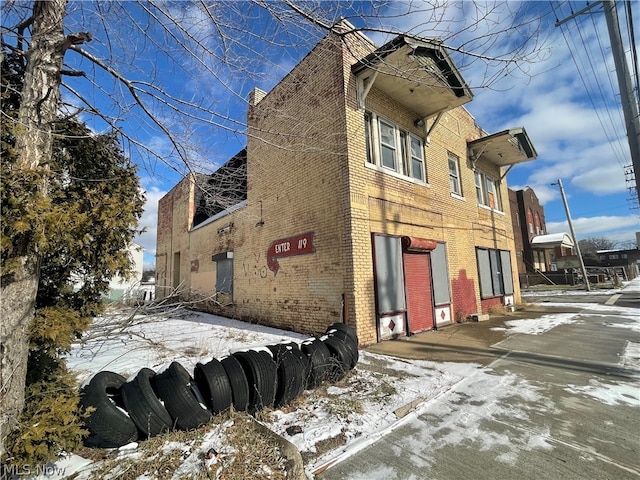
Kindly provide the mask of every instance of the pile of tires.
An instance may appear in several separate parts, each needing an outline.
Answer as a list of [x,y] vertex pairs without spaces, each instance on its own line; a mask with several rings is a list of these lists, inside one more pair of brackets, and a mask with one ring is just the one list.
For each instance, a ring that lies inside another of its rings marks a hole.
[[212,416],[226,411],[232,407],[236,410],[253,413],[267,407],[281,407],[290,403],[305,390],[315,388],[326,381],[337,382],[356,366],[359,357],[357,337],[354,330],[346,324],[334,323],[327,328],[325,335],[311,338],[301,343],[285,343],[265,346],[264,348],[239,351],[219,360],[214,358],[206,363],[197,363],[192,374],[177,362],[172,362],[169,367],[160,373],[144,367],[129,381],[117,373],[106,371],[98,372],[81,391],[81,408],[87,415],[85,424],[89,434],[85,441],[87,447],[116,448],[134,441],[143,440],[174,429],[191,430],[209,422]]

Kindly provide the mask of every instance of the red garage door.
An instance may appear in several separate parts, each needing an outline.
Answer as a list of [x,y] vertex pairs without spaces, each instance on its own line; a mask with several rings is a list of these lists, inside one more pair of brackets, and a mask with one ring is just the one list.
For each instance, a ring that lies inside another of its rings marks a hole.
[[408,328],[410,333],[415,333],[433,328],[434,324],[434,319],[431,280],[430,253],[414,253],[404,252],[403,257],[405,280],[405,287],[407,302],[407,306]]

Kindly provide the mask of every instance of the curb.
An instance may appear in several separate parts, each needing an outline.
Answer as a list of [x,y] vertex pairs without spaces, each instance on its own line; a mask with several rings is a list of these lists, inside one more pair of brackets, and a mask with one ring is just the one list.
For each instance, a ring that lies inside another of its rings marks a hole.
[[283,456],[286,460],[286,466],[287,478],[290,478],[294,480],[308,480],[304,470],[304,466],[301,454],[293,444],[261,423],[253,417],[249,416],[255,426],[261,434],[272,439],[279,447]]

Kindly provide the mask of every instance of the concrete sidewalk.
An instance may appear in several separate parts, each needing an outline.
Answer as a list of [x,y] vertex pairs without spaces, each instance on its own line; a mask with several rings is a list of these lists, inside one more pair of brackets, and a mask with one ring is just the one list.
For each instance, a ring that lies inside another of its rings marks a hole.
[[447,325],[438,329],[421,333],[411,336],[383,342],[364,348],[368,352],[415,360],[423,360],[439,362],[469,362],[487,365],[505,352],[491,347],[504,339],[506,335],[505,330],[495,329],[499,327],[505,327],[505,322],[510,320],[538,318],[546,314],[565,312],[570,313],[580,309],[566,306],[561,308],[541,305],[525,305],[515,312],[491,316],[490,320]]
[[[462,323],[368,347],[366,351],[408,359],[448,362],[478,363],[490,368],[480,368],[453,386],[446,394],[423,402],[420,407],[398,421],[379,438],[360,448],[347,451],[315,472],[318,480],[372,479],[376,478],[462,480],[535,480],[542,478],[557,480],[593,478],[640,480],[639,439],[640,424],[637,368],[620,365],[629,345],[640,344],[640,334],[634,326],[638,321],[635,310],[621,304],[619,313],[605,315],[598,309],[588,310],[583,303],[606,303],[582,293],[574,308],[565,295],[562,304],[524,304],[518,311],[504,315],[494,315],[487,321]],[[580,313],[580,321],[561,324],[538,335],[508,334],[502,328],[508,320],[531,319],[558,313]]]

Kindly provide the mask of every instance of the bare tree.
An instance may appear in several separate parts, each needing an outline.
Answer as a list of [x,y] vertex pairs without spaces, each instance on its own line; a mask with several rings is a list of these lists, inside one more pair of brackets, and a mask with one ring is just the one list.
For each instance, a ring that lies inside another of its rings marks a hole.
[[586,259],[597,264],[599,260],[598,251],[615,249],[618,245],[618,243],[606,237],[590,237],[579,241],[580,250],[585,259]]
[[[237,201],[245,173],[240,163],[227,165],[236,181],[219,185],[220,176],[208,175],[231,156],[221,145],[231,144],[236,152],[243,146],[246,130],[247,92],[256,85],[268,90],[328,31],[344,36],[360,29],[381,43],[398,33],[438,38],[453,54],[462,71],[471,71],[471,87],[497,88],[504,75],[528,75],[531,64],[547,54],[540,25],[545,12],[532,10],[531,3],[415,1],[386,2],[264,1],[243,2],[194,0],[187,2],[73,2],[50,0],[31,3],[12,1],[2,3],[2,49],[23,54],[27,65],[16,132],[21,168],[34,173],[47,164],[51,154],[52,123],[58,114],[81,115],[97,129],[113,129],[121,134],[129,150],[149,175],[209,173],[201,178],[202,214],[210,216],[219,208]],[[34,234],[21,236],[21,244],[13,249],[14,270],[2,272],[0,396],[2,444],[22,409],[29,325],[32,320],[38,283],[38,240]],[[33,184],[34,209],[38,198],[47,198],[46,180]],[[301,148],[293,136],[281,135],[282,148]],[[354,27],[348,31],[335,28],[339,18],[346,18]],[[295,136],[304,135],[304,124]],[[37,232],[46,236],[56,232]]]

